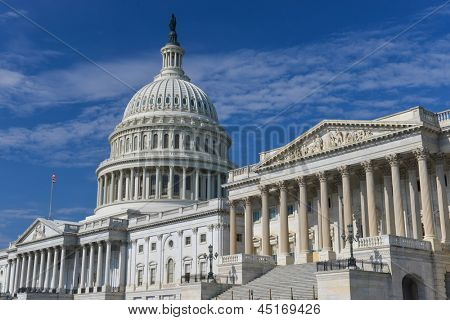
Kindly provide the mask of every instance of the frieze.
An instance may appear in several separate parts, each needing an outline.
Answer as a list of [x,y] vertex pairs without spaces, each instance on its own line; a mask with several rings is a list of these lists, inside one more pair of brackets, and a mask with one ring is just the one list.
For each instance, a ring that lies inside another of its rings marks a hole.
[[312,139],[305,141],[301,146],[297,146],[293,151],[286,153],[277,160],[282,161],[298,159],[314,155],[322,152],[332,150],[347,145],[363,141],[373,136],[373,132],[371,130],[363,129],[354,131],[344,130],[335,130],[327,132],[324,136],[317,135]]

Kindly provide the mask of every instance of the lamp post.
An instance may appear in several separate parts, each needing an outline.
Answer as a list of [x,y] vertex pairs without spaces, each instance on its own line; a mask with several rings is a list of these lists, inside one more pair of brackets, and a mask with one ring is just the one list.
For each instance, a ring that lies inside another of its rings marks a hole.
[[208,282],[210,279],[214,280],[214,274],[212,270],[213,266],[213,260],[218,258],[218,254],[217,252],[213,254],[213,247],[214,246],[210,245],[208,247],[209,254],[203,254],[203,258],[209,260],[210,266],[210,270],[207,277]]
[[354,258],[353,245],[353,241],[357,242],[358,241],[360,237],[359,233],[357,233],[355,237],[352,223],[347,225],[348,232],[347,237],[344,232],[342,235],[342,239],[349,242],[350,250],[350,257],[348,260],[348,268],[351,269],[355,269],[357,268],[356,263],[356,259]]

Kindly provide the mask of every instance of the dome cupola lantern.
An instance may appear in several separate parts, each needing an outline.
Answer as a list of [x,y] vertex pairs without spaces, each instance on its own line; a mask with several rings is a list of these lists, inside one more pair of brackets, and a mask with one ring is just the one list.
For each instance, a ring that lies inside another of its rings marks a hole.
[[162,59],[162,68],[159,75],[155,76],[155,80],[162,79],[169,77],[174,77],[190,81],[190,80],[185,74],[182,68],[182,61],[184,53],[183,49],[180,45],[177,39],[176,26],[176,19],[173,13],[169,25],[170,32],[169,33],[169,40],[167,44],[161,49]]

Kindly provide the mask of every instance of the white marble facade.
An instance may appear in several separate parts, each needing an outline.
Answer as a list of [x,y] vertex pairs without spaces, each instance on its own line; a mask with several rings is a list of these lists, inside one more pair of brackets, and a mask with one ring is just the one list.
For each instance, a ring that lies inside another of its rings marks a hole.
[[[268,261],[272,255],[279,265],[333,260],[348,257],[348,246],[340,236],[348,230],[344,227],[351,223],[362,238],[356,245],[356,254],[369,260],[377,250],[390,261],[398,261],[397,265],[391,264],[392,282],[396,287],[392,296],[399,298],[398,282],[409,273],[433,282],[435,291],[445,296],[445,279],[450,271],[449,243],[450,239],[448,200],[450,196],[448,157],[450,150],[450,110],[436,113],[417,107],[375,120],[329,120],[321,122],[283,147],[261,153],[258,163],[234,170],[228,155],[231,140],[219,123],[214,106],[205,93],[191,82],[182,69],[184,51],[177,41],[176,33],[171,32],[168,43],[161,50],[163,62],[161,71],[152,82],[138,91],[128,103],[122,120],[109,137],[111,156],[101,163],[96,172],[98,181],[97,204],[93,214],[78,222],[38,219],[6,249],[0,250],[0,292],[2,296],[29,298],[108,299],[180,299],[182,285],[204,280],[209,269],[204,256],[210,244],[222,259],[214,260],[213,269],[218,282],[227,282],[227,275],[219,272],[217,261],[234,261],[232,255],[241,254],[264,256],[241,261]],[[423,293],[424,298],[435,298],[432,293]]]

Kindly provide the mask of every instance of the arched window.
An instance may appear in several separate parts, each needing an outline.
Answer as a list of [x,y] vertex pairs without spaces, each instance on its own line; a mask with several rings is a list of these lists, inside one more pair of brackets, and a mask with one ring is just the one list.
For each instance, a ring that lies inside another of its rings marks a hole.
[[187,135],[186,134],[184,143],[185,145],[185,150],[190,150],[190,143],[191,145],[190,137],[191,136]]
[[127,137],[126,139],[125,152],[128,152],[129,151],[130,143],[130,138]]
[[169,134],[164,134],[163,143],[163,148],[167,149],[169,146]]
[[145,135],[143,137],[143,142],[142,149],[147,149],[148,145],[148,137],[149,136]]
[[158,134],[153,134],[152,145],[152,149],[154,149],[158,148]]
[[138,138],[136,135],[133,140],[133,149],[135,152],[138,148]]
[[174,140],[175,139],[174,143],[174,147],[175,149],[179,149],[180,145],[180,138],[179,134],[175,134]]
[[207,138],[205,138],[204,149],[204,150],[207,154],[209,151],[209,139]]
[[216,141],[214,140],[213,139],[212,152],[215,156],[216,154]]
[[173,283],[174,279],[174,263],[173,259],[169,259],[167,265],[167,283]]
[[200,137],[196,137],[195,144],[195,150],[198,151],[199,151],[200,147]]

